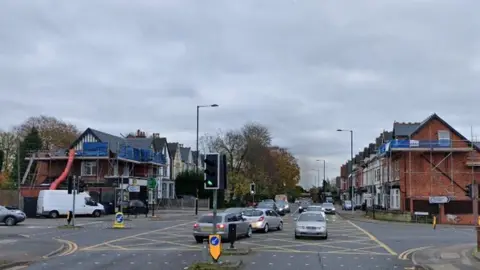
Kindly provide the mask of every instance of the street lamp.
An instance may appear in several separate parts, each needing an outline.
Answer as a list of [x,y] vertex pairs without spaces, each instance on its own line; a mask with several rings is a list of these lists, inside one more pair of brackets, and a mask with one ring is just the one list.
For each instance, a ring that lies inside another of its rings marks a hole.
[[[351,160],[350,164],[351,180],[351,195],[352,205],[353,205],[354,190],[353,189],[354,184],[353,181],[353,130],[343,129],[337,129],[338,132],[350,132],[350,146]],[[354,207],[352,206],[352,212],[354,212]]]
[[[195,169],[196,173],[198,173],[198,168],[199,166],[198,161],[200,157],[199,146],[199,116],[200,108],[213,107],[219,107],[219,105],[217,104],[213,104],[209,105],[197,105],[196,116],[196,147],[197,157],[195,160],[195,164],[196,168]],[[197,187],[196,194],[195,211],[195,215],[198,215],[198,189]]]
[[213,107],[219,107],[219,105],[217,104],[213,104],[209,105],[197,105],[196,118],[196,146],[197,158],[195,161],[196,169],[197,174],[198,172],[198,158],[200,157],[199,148],[199,116],[200,108]]
[[[322,159],[316,160],[318,162],[323,162],[323,180],[326,180],[326,160]],[[322,184],[323,186],[323,182],[322,180]],[[319,171],[318,172],[319,174]]]

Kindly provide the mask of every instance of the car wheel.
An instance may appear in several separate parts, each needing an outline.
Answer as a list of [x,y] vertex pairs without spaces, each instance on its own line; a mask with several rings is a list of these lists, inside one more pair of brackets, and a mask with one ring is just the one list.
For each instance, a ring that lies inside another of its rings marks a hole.
[[56,211],[51,211],[49,214],[50,217],[55,219],[59,217],[59,213]]
[[203,238],[201,237],[195,237],[196,243],[199,244],[203,243]]
[[328,238],[328,233],[322,238],[325,240],[329,239]]
[[13,217],[7,217],[4,221],[7,227],[8,226],[12,226],[16,225],[16,219]]
[[299,237],[296,233],[294,236],[295,239],[299,239]]
[[95,210],[92,215],[97,218],[101,216],[101,212],[99,210]]
[[252,236],[253,232],[252,228],[250,225],[247,230],[246,237],[249,238]]
[[263,231],[265,232],[263,233],[268,233],[269,229],[269,227],[268,223],[266,223]]
[[278,228],[277,226],[277,230],[281,231],[282,229],[283,231],[283,222],[280,222]]

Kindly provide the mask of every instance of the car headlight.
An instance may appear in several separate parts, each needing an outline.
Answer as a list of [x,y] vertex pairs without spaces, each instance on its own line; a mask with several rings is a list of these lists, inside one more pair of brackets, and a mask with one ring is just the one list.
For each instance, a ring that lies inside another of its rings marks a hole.
[[332,208],[332,211],[335,211],[335,208]]

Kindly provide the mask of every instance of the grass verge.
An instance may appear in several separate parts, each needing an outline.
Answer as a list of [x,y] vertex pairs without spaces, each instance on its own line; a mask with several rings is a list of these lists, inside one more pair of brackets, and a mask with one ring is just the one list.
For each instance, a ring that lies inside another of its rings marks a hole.
[[233,270],[240,269],[242,262],[240,261],[236,261],[238,262],[221,262],[217,263],[205,262],[198,262],[193,264],[188,267],[188,270],[226,270],[224,269]]
[[56,228],[61,229],[81,229],[84,227],[80,226],[66,225],[61,225]]

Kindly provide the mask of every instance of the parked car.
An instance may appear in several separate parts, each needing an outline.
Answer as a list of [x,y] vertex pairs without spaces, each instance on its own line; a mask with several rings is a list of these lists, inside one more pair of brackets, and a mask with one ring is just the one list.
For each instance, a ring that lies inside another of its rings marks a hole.
[[270,231],[272,228],[278,230],[283,230],[283,220],[281,216],[277,212],[270,209],[258,209],[254,209],[248,210],[243,213],[243,217],[250,223],[253,230],[260,230],[266,233]]
[[[236,224],[237,228],[237,237],[243,236],[247,237],[251,237],[253,231],[250,222],[237,213],[231,213],[219,212],[216,217],[215,220],[217,232],[221,237],[223,239],[227,239],[228,235],[228,230],[229,224]],[[203,243],[203,240],[209,237],[209,235],[213,233],[213,225],[214,221],[213,214],[209,213],[211,214],[202,215],[193,226],[193,235],[197,243]]]
[[302,237],[320,237],[327,240],[328,236],[327,223],[325,218],[321,212],[308,211],[301,214],[295,220],[296,222],[294,235],[295,239]]
[[347,200],[343,202],[342,206],[342,210],[352,210],[353,205],[351,201]]
[[3,206],[0,206],[0,223],[4,223],[8,226],[13,226],[19,223],[24,221],[26,218],[26,216],[24,212],[18,209],[9,209]]

